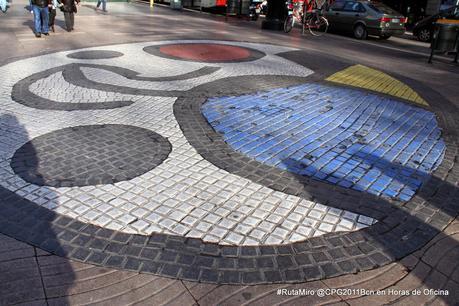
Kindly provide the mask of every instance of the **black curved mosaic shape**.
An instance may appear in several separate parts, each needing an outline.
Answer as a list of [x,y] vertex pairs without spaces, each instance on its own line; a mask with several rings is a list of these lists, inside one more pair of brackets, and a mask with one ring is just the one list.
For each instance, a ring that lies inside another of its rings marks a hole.
[[184,80],[198,77],[210,74],[219,70],[221,68],[206,66],[195,71],[179,75],[167,77],[146,77],[138,76],[137,72],[127,69],[113,66],[86,64],[69,64],[46,70],[32,75],[16,83],[13,87],[11,96],[14,101],[23,105],[37,109],[58,110],[70,111],[79,110],[113,109],[128,106],[134,103],[133,101],[119,101],[76,103],[69,103],[57,102],[43,98],[33,93],[29,89],[30,85],[39,80],[58,72],[62,72],[63,78],[72,85],[90,89],[136,95],[144,95],[172,97],[186,95],[187,91],[144,90],[95,82],[86,78],[79,67],[87,67],[107,70],[118,74],[129,79],[144,81],[165,81]]
[[102,83],[97,82],[87,79],[79,67],[87,67],[105,69],[118,74],[129,79],[147,81],[167,81],[182,80],[199,77],[205,75],[210,74],[220,69],[219,67],[205,67],[189,73],[170,77],[139,77],[137,72],[127,69],[118,67],[110,66],[79,64],[71,64],[66,66],[62,73],[65,80],[73,85],[85,88],[134,95],[143,95],[167,97],[174,97],[186,95],[190,91],[174,90],[170,91],[162,90],[141,89]]
[[77,59],[109,59],[123,56],[124,54],[120,52],[109,50],[88,50],[86,51],[80,51],[68,54],[67,55],[68,58]]
[[[36,95],[29,90],[29,86],[33,83],[54,73],[62,71],[63,78],[70,84],[84,88],[135,95],[171,97],[201,97],[220,96],[232,94],[241,94],[252,93],[260,90],[300,84],[309,78],[286,76],[242,76],[237,78],[245,82],[239,82],[232,78],[227,78],[227,83],[219,88],[202,86],[195,89],[185,91],[177,90],[172,91],[141,89],[114,85],[95,82],[86,78],[79,67],[87,67],[105,69],[131,79],[155,81],[165,79],[162,77],[158,78],[142,77],[137,76],[138,73],[127,69],[112,66],[84,64],[70,64],[48,70],[35,74],[20,81],[14,85],[12,93],[12,99],[17,102],[26,106],[40,109],[63,110],[71,111],[74,110],[107,109],[122,107],[132,105],[132,101],[97,102],[95,103],[63,103],[45,99]],[[180,79],[200,76],[217,71],[212,67],[205,67],[196,71],[192,75],[188,74],[175,76],[169,78]]]
[[143,81],[158,82],[175,81],[184,80],[195,78],[211,74],[221,69],[220,67],[216,67],[206,66],[190,72],[178,75],[169,76],[165,77],[149,77],[139,76],[138,72],[125,68],[114,66],[107,65],[85,64],[73,64],[73,67],[78,68],[83,67],[87,67],[107,70],[120,75],[128,79],[133,80]]
[[71,103],[57,102],[39,96],[30,91],[29,87],[38,80],[45,78],[57,72],[63,72],[64,76],[66,69],[70,69],[71,64],[50,69],[34,74],[21,80],[14,85],[12,90],[11,97],[14,101],[28,107],[37,109],[54,110],[62,110],[66,111],[85,110],[110,109],[122,107],[130,105],[134,103],[133,101],[121,101],[101,102]]
[[[250,55],[246,58],[235,60],[230,60],[211,62],[214,63],[232,63],[245,62],[254,61],[263,58],[267,54],[258,50],[243,46],[223,44],[216,42],[207,42],[204,44],[219,44],[225,46],[232,46],[245,49],[249,51]],[[172,44],[155,45],[143,47],[143,51],[152,55],[169,59],[183,61],[200,62],[196,60],[186,59],[168,55],[161,52],[159,48],[172,45],[177,45],[177,43],[171,43]],[[191,44],[189,45],[197,44],[201,43],[189,43],[183,42],[178,44],[182,45],[183,44]],[[207,63],[207,60],[202,62]]]
[[62,129],[40,136],[28,142],[16,151],[11,161],[11,166],[15,173],[28,182],[37,185],[59,187],[88,186],[102,184],[110,184],[131,179],[147,172],[153,169],[164,161],[171,151],[172,147],[168,140],[160,135],[149,130],[132,126],[120,125],[92,125],[88,126],[80,126]]
[[[52,253],[88,263],[194,281],[225,284],[295,283],[337,276],[382,266],[418,250],[443,229],[459,213],[459,192],[456,184],[459,171],[457,133],[459,127],[458,110],[439,94],[412,80],[395,76],[423,95],[426,100],[436,102],[433,109],[437,114],[447,148],[443,161],[429,181],[425,183],[412,200],[405,203],[389,201],[356,191],[326,184],[260,164],[232,150],[210,126],[200,112],[200,107],[208,97],[230,94],[234,95],[299,84],[305,81],[319,81],[336,70],[318,67],[319,71],[309,78],[288,78],[281,76],[250,76],[225,79],[202,85],[181,94],[174,106],[174,113],[186,138],[201,155],[219,168],[282,192],[321,202],[327,205],[345,209],[379,219],[376,224],[357,232],[331,233],[287,245],[269,246],[225,246],[204,242],[198,239],[162,234],[148,236],[127,234],[84,223],[55,213],[15,194],[0,186],[0,232],[29,243]],[[280,55],[308,67],[315,59],[304,52],[294,51]],[[347,66],[332,58],[330,65]]]

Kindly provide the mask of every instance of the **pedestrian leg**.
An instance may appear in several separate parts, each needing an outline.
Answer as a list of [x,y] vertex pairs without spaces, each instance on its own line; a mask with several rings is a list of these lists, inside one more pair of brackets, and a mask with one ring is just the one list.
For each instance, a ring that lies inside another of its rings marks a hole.
[[102,0],[102,3],[103,11],[106,12],[106,0]]
[[101,3],[101,0],[98,0],[97,2],[96,9],[98,9]]
[[74,12],[70,13],[70,17],[71,31],[74,30],[74,13],[72,13]]
[[49,8],[47,7],[43,7],[45,8],[41,8],[42,22],[42,33],[45,35],[49,35]]
[[40,9],[38,6],[34,5],[32,5],[32,9],[34,18],[34,24],[35,36],[37,37],[41,37],[41,18]]
[[66,26],[66,30],[69,32],[71,31],[72,27],[70,19],[70,15],[72,15],[72,14],[68,12],[64,12],[64,17]]
[[52,32],[55,32],[54,26],[56,14],[56,9],[51,9],[49,12],[49,26]]

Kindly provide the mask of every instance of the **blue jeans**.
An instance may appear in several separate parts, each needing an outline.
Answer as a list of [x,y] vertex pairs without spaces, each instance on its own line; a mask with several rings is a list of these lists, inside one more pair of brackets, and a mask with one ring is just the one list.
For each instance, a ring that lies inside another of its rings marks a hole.
[[32,8],[34,16],[34,23],[35,33],[48,33],[49,31],[49,12],[48,7],[43,7],[43,8],[32,4]]
[[102,4],[103,11],[106,11],[106,0],[98,0],[97,4],[97,8],[99,7],[102,2]]

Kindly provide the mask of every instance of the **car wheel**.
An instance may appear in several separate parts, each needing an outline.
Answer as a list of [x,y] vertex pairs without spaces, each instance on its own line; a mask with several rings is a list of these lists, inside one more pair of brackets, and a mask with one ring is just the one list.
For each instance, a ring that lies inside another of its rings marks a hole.
[[391,36],[392,35],[382,35],[381,34],[380,39],[385,40],[389,39]]
[[363,40],[367,38],[368,34],[365,26],[361,24],[359,24],[354,27],[354,37],[358,39]]
[[417,35],[418,40],[422,41],[423,42],[430,42],[431,38],[431,34],[430,30],[425,28],[420,30]]

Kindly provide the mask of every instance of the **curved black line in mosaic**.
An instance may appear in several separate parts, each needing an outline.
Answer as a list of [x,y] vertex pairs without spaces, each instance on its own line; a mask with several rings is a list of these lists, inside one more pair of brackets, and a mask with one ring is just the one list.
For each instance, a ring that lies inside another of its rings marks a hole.
[[[100,68],[102,65],[82,64],[69,64],[46,70],[29,76],[18,82],[13,86],[12,95],[12,99],[17,102],[26,106],[39,109],[72,111],[75,110],[87,110],[110,109],[128,106],[134,103],[133,101],[121,101],[86,103],[71,103],[57,102],[37,96],[29,90],[30,85],[39,80],[47,77],[57,72],[61,72],[65,81],[75,86],[107,92],[112,92],[133,95],[173,97],[201,97],[220,96],[236,94],[246,94],[269,88],[274,88],[292,85],[296,85],[309,79],[289,76],[265,76],[259,75],[237,77],[243,80],[247,80],[246,84],[235,83],[233,78],[229,78],[227,84],[218,88],[202,85],[192,90],[183,91],[177,90],[172,91],[139,89],[95,82],[86,78],[79,67],[89,67]],[[103,68],[114,72],[128,78],[136,78],[136,72],[127,69],[111,66],[104,65]],[[203,70],[198,70],[194,73],[210,73],[213,69],[204,67]],[[178,78],[191,76],[186,74],[177,76]],[[257,86],[253,86],[254,81]]]
[[[425,200],[434,201],[436,191],[442,188],[450,197],[444,204],[436,200],[434,208],[439,206],[443,209],[433,209],[446,220],[452,220],[459,209],[455,204],[454,195],[457,190],[453,183],[440,180],[436,176],[445,177],[451,169],[440,166],[434,173],[430,180],[422,186],[417,195],[407,203],[386,200],[367,194],[324,183],[267,166],[253,160],[235,151],[225,143],[222,137],[214,131],[200,112],[201,106],[207,99],[179,98],[174,106],[174,113],[187,139],[201,156],[216,166],[229,172],[276,190],[311,200],[316,200],[327,205],[369,216],[379,220],[378,224],[362,230],[361,233],[372,232],[374,228],[389,226],[402,222],[411,226],[415,223],[424,230],[418,233],[422,237],[427,237],[423,231],[429,232],[423,226],[423,221],[418,221],[417,210],[427,204]],[[457,153],[457,144],[454,139],[454,135],[443,134],[447,147],[445,158],[447,163],[453,161]],[[442,102],[453,112],[454,107],[443,98]],[[448,130],[456,128],[455,120],[448,123]],[[396,247],[390,249],[396,254],[403,252],[403,247],[399,246],[399,252]],[[395,218],[398,211],[403,211],[404,218]],[[216,88],[222,85],[218,80],[212,83]],[[438,100],[442,97],[437,94],[430,92],[425,95],[435,95]],[[393,236],[394,245],[400,237]],[[425,239],[422,243],[426,243],[429,239]],[[372,240],[383,240],[377,238]]]
[[[162,234],[153,234],[149,236],[128,234],[102,228],[60,215],[27,200],[4,188],[0,188],[0,232],[22,240],[56,254],[89,263],[182,279],[212,283],[231,284],[293,283],[325,278],[379,267],[410,254],[421,247],[443,229],[452,219],[451,215],[457,213],[458,193],[450,183],[459,169],[458,163],[453,163],[454,169],[445,182],[431,181],[422,190],[423,197],[418,196],[401,207],[396,207],[391,203],[381,201],[374,210],[367,202],[368,196],[361,197],[357,203],[344,195],[336,200],[348,202],[346,208],[360,206],[359,211],[371,216],[380,215],[379,222],[368,228],[356,232],[344,233],[332,233],[285,245],[273,246],[225,246],[204,242],[200,239]],[[177,102],[174,112],[188,113],[189,124],[197,130],[202,127],[189,117],[197,115],[189,109],[197,107],[196,103],[189,105]],[[205,132],[205,136],[213,145],[198,148],[200,152],[205,149],[218,155],[221,150],[213,135]],[[330,198],[330,189],[317,188],[314,194]],[[445,167],[437,169],[436,174],[447,176],[450,168]],[[454,161],[454,153],[448,150],[443,161]],[[233,158],[234,154],[219,156],[227,160]]]
[[[213,42],[189,42],[191,43],[183,42],[173,43],[158,45],[147,46],[143,48],[143,51],[149,54],[164,58],[175,60],[184,61],[194,62],[209,63],[216,63],[214,64],[223,63],[236,63],[254,61],[262,58],[266,56],[265,53],[255,49],[249,47],[229,44],[222,43],[217,41]],[[233,60],[211,61],[201,61],[177,57],[165,54],[160,51],[161,47],[177,45],[185,45],[183,44],[195,45],[206,44],[210,44],[228,46],[240,48],[245,49],[249,51],[250,55],[249,57],[243,59]]]
[[[167,90],[163,90],[141,89],[130,87],[101,83],[87,79],[79,67],[87,67],[100,68],[100,65],[76,64],[68,64],[63,71],[63,76],[66,81],[73,85],[85,88],[132,95],[145,95],[150,96],[173,97],[187,95],[190,91],[174,90],[169,91]],[[116,73],[124,77],[136,80],[141,80],[144,78],[149,81],[161,81],[184,80],[189,78],[193,78],[209,74],[221,69],[217,67],[204,67],[191,73],[168,77],[151,78],[147,77],[138,77],[136,72],[128,69],[112,66],[103,65],[103,68]],[[208,93],[195,93],[198,95],[204,95]]]
[[125,68],[115,66],[92,64],[73,64],[81,67],[85,67],[101,69],[107,70],[120,75],[128,79],[133,80],[143,81],[158,82],[175,81],[186,80],[199,77],[208,75],[213,73],[221,69],[220,67],[216,67],[206,66],[190,72],[182,74],[164,77],[151,77],[139,76],[138,72]]
[[[201,113],[201,107],[207,98],[191,98],[179,98],[174,105],[174,114],[185,136],[192,146],[196,148],[199,154],[216,166],[229,172],[246,178],[252,181],[282,192],[298,196],[312,201],[317,200],[328,205],[365,215],[379,220],[387,215],[381,215],[380,211],[372,212],[373,209],[385,211],[385,205],[379,209],[379,204],[388,202],[379,197],[319,181],[262,164],[234,150],[224,141],[222,136],[216,132]],[[439,94],[426,88],[414,81],[404,79],[408,84],[423,92],[423,96],[434,99],[439,106],[432,110],[437,114],[447,148],[444,159],[456,155],[455,148],[457,148],[456,135],[457,127],[459,126],[457,118],[458,110]],[[229,83],[237,89],[237,78],[233,84],[227,79],[222,79],[204,85],[210,92],[212,87],[219,88]],[[398,201],[390,200],[391,205],[400,206],[404,204]],[[440,167],[430,176],[432,181],[441,169]],[[356,210],[355,203],[360,203],[358,207],[364,210]],[[247,84],[247,81],[241,80],[240,85]],[[423,187],[417,192],[422,195]],[[309,81],[317,78],[319,76],[313,76]],[[372,92],[366,90],[358,89],[363,92]],[[201,90],[197,86],[195,90]]]
[[198,77],[210,74],[220,69],[219,67],[211,67],[207,66],[192,72],[180,75],[167,77],[139,77],[137,72],[131,70],[113,66],[85,64],[70,64],[50,69],[34,74],[19,81],[13,87],[11,96],[14,101],[23,105],[37,109],[74,111],[75,110],[89,110],[110,109],[128,106],[134,103],[133,101],[92,102],[84,103],[56,102],[39,96],[33,93],[29,89],[30,85],[39,80],[61,71],[64,79],[71,84],[76,86],[103,91],[109,91],[127,94],[138,95],[144,95],[174,97],[186,94],[186,91],[145,90],[94,82],[87,79],[81,71],[79,67],[88,67],[108,70],[119,74],[127,78],[135,80],[156,81],[161,81],[184,80]]
[[59,67],[50,69],[34,74],[19,81],[12,88],[11,98],[16,102],[28,107],[46,110],[62,110],[66,111],[85,110],[89,110],[110,109],[128,106],[134,103],[133,101],[121,101],[84,103],[72,103],[56,102],[39,96],[31,92],[29,88],[32,84],[39,80],[58,72],[65,71],[66,66],[61,66]]
[[[154,234],[147,236],[123,233],[84,223],[56,213],[19,196],[0,186],[0,232],[43,249],[54,254],[87,263],[186,280],[223,284],[246,284],[291,283],[315,280],[368,270],[384,265],[408,255],[421,247],[443,229],[450,220],[443,214],[436,215],[426,223],[420,219],[422,214],[414,218],[402,210],[395,211],[396,216],[391,219],[392,223],[379,223],[366,230],[350,233],[334,233],[287,245],[271,246],[224,246],[204,242],[200,239],[161,234]],[[374,239],[376,235],[381,236],[382,240]]]
[[[345,210],[371,217],[378,220],[384,219],[388,214],[384,213],[390,208],[386,201],[376,196],[320,181],[266,165],[250,158],[243,154],[236,151],[224,141],[223,137],[213,129],[201,112],[201,106],[206,102],[207,98],[178,98],[174,105],[174,114],[186,138],[202,157],[217,167],[233,174],[278,191]],[[214,86],[219,88],[230,81],[225,79],[207,83],[206,87]],[[403,204],[394,200],[392,203],[398,205]]]
[[[438,113],[441,119],[440,125],[448,128],[443,136],[448,148],[443,161],[431,180],[425,184],[414,198],[398,207],[381,199],[375,210],[365,202],[373,199],[361,194],[356,203],[355,198],[345,194],[332,202],[349,201],[341,206],[351,208],[357,206],[359,211],[369,216],[379,216],[379,222],[369,228],[349,233],[332,233],[285,245],[273,246],[224,246],[204,242],[200,239],[161,234],[153,234],[149,236],[128,234],[102,228],[63,216],[40,206],[0,186],[0,232],[58,255],[89,263],[193,281],[226,284],[294,283],[331,277],[367,270],[384,265],[416,251],[437,234],[449,223],[459,210],[459,193],[456,186],[459,169],[457,161],[457,126],[456,121],[457,111],[450,103],[429,91],[422,96],[430,95],[439,98]],[[174,106],[174,112],[190,120],[187,126],[181,119],[180,124],[187,137],[193,137],[190,127],[196,130],[201,128],[202,115],[191,112],[197,119],[191,118],[185,114],[192,107],[196,107],[206,99],[191,102],[189,98],[182,98]],[[195,139],[194,146],[201,153],[206,151],[231,162],[238,156],[233,153],[223,154],[217,138],[211,133],[194,133],[205,140]],[[242,91],[253,92],[267,87],[248,78],[241,78]],[[318,188],[312,196],[330,198],[330,188],[324,189]],[[257,172],[246,167],[251,166],[250,161],[244,168],[253,174],[255,181],[260,174],[271,180],[270,173]],[[282,191],[288,193],[297,182],[288,177]],[[207,85],[199,89],[216,90]],[[236,160],[240,166],[248,160]],[[340,196],[342,190],[334,190],[336,196]],[[204,146],[209,140],[212,146]],[[318,182],[310,182],[311,188]],[[253,77],[261,82],[264,78]],[[277,81],[284,80],[279,76]],[[182,101],[193,103],[188,105]]]
[[88,186],[103,184],[111,184],[132,179],[154,169],[164,161],[172,150],[172,146],[166,138],[152,131],[134,126],[108,124],[106,125],[90,125],[70,127],[58,130],[42,135],[27,142],[14,153],[10,164],[15,173],[27,182],[41,186],[63,187]]
[[[63,76],[65,80],[73,85],[85,88],[121,93],[126,94],[171,97],[213,97],[237,94],[244,94],[251,93],[262,90],[266,88],[277,88],[285,86],[300,84],[309,79],[304,77],[282,76],[267,76],[263,75],[243,76],[224,78],[228,82],[218,88],[206,86],[207,84],[199,85],[190,90],[182,91],[176,90],[172,91],[140,89],[115,85],[100,83],[87,79],[79,68],[80,64],[69,64],[63,72]],[[114,67],[119,74],[123,75],[127,71],[119,70]],[[245,80],[247,83],[236,82],[235,79]]]
[[124,54],[120,52],[109,50],[87,50],[83,51],[80,51],[72,53],[65,55],[69,58],[76,59],[83,59],[87,60],[96,59],[108,59],[125,56],[124,55]]

